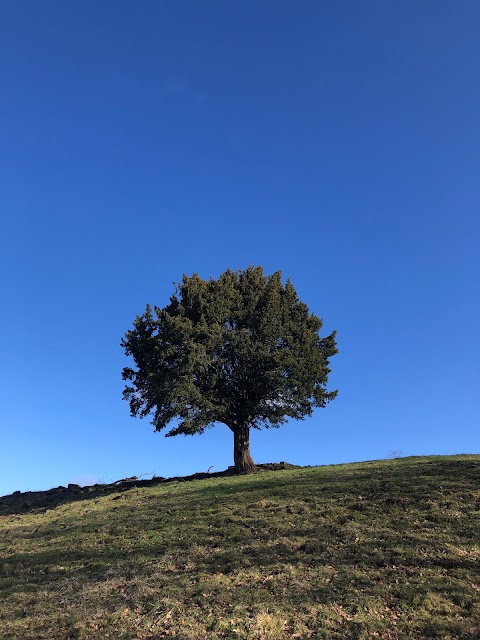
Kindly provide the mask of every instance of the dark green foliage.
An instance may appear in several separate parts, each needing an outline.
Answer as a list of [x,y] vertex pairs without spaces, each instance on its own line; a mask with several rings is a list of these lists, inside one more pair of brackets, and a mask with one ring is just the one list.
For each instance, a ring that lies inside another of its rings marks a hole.
[[133,329],[127,332],[122,342],[126,354],[133,357],[136,367],[123,369],[123,379],[130,382],[122,394],[130,404],[131,414],[142,418],[151,415],[156,430],[164,429],[173,419],[179,419],[167,435],[200,433],[216,422],[225,423],[234,433],[242,429],[248,435],[248,428],[278,427],[288,418],[302,419],[310,415],[315,407],[323,407],[338,394],[326,389],[329,371],[329,358],[336,353],[335,332],[323,339],[318,335],[323,323],[300,300],[290,280],[283,285],[280,271],[265,277],[262,267],[250,267],[244,271],[227,271],[217,279],[203,280],[198,275],[184,276],[169,304],[164,309],[147,307],[144,315],[136,317]]

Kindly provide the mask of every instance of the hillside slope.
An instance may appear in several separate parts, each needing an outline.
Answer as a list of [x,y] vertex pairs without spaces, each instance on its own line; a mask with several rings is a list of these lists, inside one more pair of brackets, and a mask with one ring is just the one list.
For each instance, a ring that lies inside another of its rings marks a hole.
[[0,516],[1,553],[0,576],[0,636],[2,640],[113,639],[117,640],[210,639],[280,640],[289,638],[346,639],[480,638],[480,455],[414,458],[292,470],[146,486],[63,504],[42,512]]

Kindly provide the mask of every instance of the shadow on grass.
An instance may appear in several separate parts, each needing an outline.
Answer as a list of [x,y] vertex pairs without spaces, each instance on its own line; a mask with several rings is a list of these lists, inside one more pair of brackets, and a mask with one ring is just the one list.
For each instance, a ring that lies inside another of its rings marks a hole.
[[406,548],[391,554],[391,539],[382,540],[383,548],[379,546],[379,540],[364,541],[361,545],[338,543],[337,539],[321,539],[327,533],[320,530],[294,552],[291,546],[281,541],[260,544],[254,535],[235,546],[230,536],[220,537],[213,544],[207,557],[192,556],[190,540],[179,544],[169,541],[152,544],[135,544],[134,550],[125,546],[111,546],[107,541],[99,548],[73,548],[49,550],[33,553],[14,554],[4,560],[0,566],[4,598],[19,591],[33,591],[37,588],[56,590],[71,580],[88,584],[105,582],[113,578],[124,580],[154,579],[156,586],[193,597],[204,589],[213,576],[242,582],[239,578],[252,570],[270,578],[263,591],[253,590],[247,581],[235,589],[244,590],[243,599],[253,593],[252,597],[275,601],[276,606],[301,599],[306,587],[302,581],[289,582],[287,587],[282,577],[289,566],[303,567],[321,576],[322,568],[334,572],[335,580],[320,580],[315,584],[314,601],[328,604],[337,601],[341,592],[343,602],[357,597],[359,590],[382,591],[388,572],[396,577],[396,587],[388,587],[393,599],[402,598],[404,603],[421,599],[429,593],[449,594],[460,602],[469,598],[465,585],[459,585],[457,577],[462,574],[475,575],[479,565],[471,558],[440,557],[434,554],[424,558],[423,551],[431,541],[427,536],[419,536]]

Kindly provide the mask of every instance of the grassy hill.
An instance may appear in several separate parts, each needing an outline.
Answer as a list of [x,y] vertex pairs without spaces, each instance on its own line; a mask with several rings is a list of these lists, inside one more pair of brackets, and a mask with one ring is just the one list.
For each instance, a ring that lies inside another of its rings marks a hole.
[[80,639],[157,640],[164,638],[191,639],[274,640],[298,638],[370,640],[480,638],[480,456],[462,456],[413,458],[271,472],[147,486],[74,500],[49,509],[0,516],[1,563],[0,568],[0,638],[28,640]]

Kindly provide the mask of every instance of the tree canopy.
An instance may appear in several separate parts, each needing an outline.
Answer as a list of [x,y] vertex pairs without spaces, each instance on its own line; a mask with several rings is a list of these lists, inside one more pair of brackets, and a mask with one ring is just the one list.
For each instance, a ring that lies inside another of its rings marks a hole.
[[302,419],[312,414],[314,408],[323,407],[337,395],[337,391],[328,391],[329,358],[337,353],[335,332],[321,339],[319,332],[323,323],[299,298],[290,280],[283,284],[280,270],[266,277],[261,267],[250,267],[243,271],[228,270],[217,279],[204,280],[197,275],[184,276],[165,308],[147,306],[144,314],[135,318],[133,329],[127,331],[121,343],[127,356],[132,356],[136,368],[124,367],[122,377],[128,383],[123,392],[123,398],[129,402],[131,415],[142,418],[151,416],[155,430],[159,431],[174,423],[166,436],[198,434],[216,423],[223,423],[234,432],[234,462],[237,473],[255,468],[249,452],[249,428],[278,427],[289,418]]

